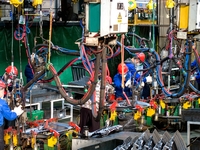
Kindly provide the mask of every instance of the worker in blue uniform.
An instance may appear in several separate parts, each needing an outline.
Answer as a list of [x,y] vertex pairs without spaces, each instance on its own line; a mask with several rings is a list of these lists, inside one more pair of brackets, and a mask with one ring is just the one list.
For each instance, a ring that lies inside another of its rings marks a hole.
[[30,64],[27,64],[25,68],[24,73],[26,77],[26,81],[27,83],[31,80],[33,79],[34,75],[32,70]]
[[[142,53],[136,53],[134,57],[126,59],[125,62],[126,65],[131,73],[132,77],[133,79],[134,77],[134,84],[138,84],[136,83],[140,82],[140,79],[143,74],[143,72],[138,72],[136,73],[137,70],[141,70],[144,69],[143,66],[143,64],[145,60],[145,54],[141,52]],[[141,83],[141,86],[143,86],[143,90],[141,96],[141,97],[145,99],[150,96],[150,90],[149,83],[153,82],[152,81],[152,77],[150,76],[148,76],[144,78],[143,79]],[[130,82],[129,84],[131,84]]]
[[[18,75],[18,70],[15,66],[11,65],[9,66],[5,69],[5,73],[4,73],[2,77],[1,75],[1,80],[5,82],[7,86],[6,89],[5,91],[4,89],[4,96],[6,100],[9,100],[13,98],[12,96],[13,86],[14,82]],[[14,127],[15,125],[15,120],[9,121],[11,120],[7,120],[5,117],[4,124],[4,129],[6,129],[10,127]],[[14,85],[18,88],[19,86],[18,84]]]
[[21,105],[17,107],[13,108],[15,109],[11,111],[6,101],[3,99],[4,95],[4,91],[6,87],[6,83],[5,85],[4,81],[0,80],[0,150],[4,150],[4,118],[10,121],[14,120],[23,113],[23,111],[21,107]]
[[[117,100],[121,100],[125,99],[125,94],[124,96],[123,92],[125,93],[127,97],[131,97],[132,95],[132,90],[130,85],[126,84],[128,80],[128,83],[131,79],[131,73],[128,68],[125,64],[120,63],[118,66],[117,71],[118,69],[118,73],[114,76],[113,80],[115,89],[115,97]],[[122,88],[122,78],[124,78],[124,88]],[[122,77],[122,70],[123,69],[124,74]]]
[[192,68],[197,68],[194,73],[195,74],[191,75],[190,80],[196,80],[197,84],[197,89],[200,90],[200,70],[198,68],[197,60],[195,59],[191,64],[191,68],[194,69]]
[[8,66],[5,70],[5,72],[1,78],[7,85],[8,89],[9,90],[5,92],[9,92],[8,93],[12,91],[13,85],[14,80],[17,78],[18,74],[18,69],[14,66]]

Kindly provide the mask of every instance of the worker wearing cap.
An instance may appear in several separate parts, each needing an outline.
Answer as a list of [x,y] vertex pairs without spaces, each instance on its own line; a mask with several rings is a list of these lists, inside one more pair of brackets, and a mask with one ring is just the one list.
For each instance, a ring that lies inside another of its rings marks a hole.
[[[126,59],[125,62],[126,65],[131,73],[131,74],[134,79],[134,84],[138,84],[136,83],[140,82],[140,79],[143,73],[142,71],[136,73],[137,70],[142,70],[143,68],[143,64],[145,60],[145,54],[141,52],[142,53],[136,53],[134,57]],[[146,98],[150,96],[150,89],[148,83],[151,83],[152,81],[152,77],[150,76],[146,76],[148,77],[143,78],[140,84],[143,88],[142,97],[146,99]],[[129,81],[128,83],[127,81],[127,86],[131,86],[131,81]]]
[[[113,80],[115,89],[115,97],[118,101],[119,100],[125,99],[125,95],[123,93],[124,91],[125,93],[127,96],[127,97],[131,97],[132,95],[132,91],[131,87],[126,84],[128,80],[129,81],[131,78],[131,73],[128,68],[125,64],[120,63],[118,66],[117,71],[119,72],[114,76]],[[122,78],[124,78],[124,88],[122,88]],[[124,75],[122,75],[122,70],[124,73]]]
[[[13,84],[16,79],[18,75],[18,69],[14,66],[11,65],[9,66],[5,69],[5,73],[4,73],[2,77],[1,75],[1,80],[5,82],[7,86],[6,90],[4,90],[4,97],[6,97],[6,99],[8,102],[9,104],[9,100],[10,100],[12,96]],[[11,126],[15,126],[15,121],[13,120],[14,121],[7,120],[5,117],[4,124],[4,129],[6,129],[10,127]],[[14,86],[19,87],[19,85],[17,84]]]
[[[145,60],[145,54],[143,53],[136,53],[136,55],[134,57],[126,59],[125,62],[125,63],[127,66],[132,75],[133,76],[136,71],[142,69],[143,69],[143,65],[142,64]],[[143,72],[138,72],[135,77],[136,80],[139,78],[142,73]]]
[[10,121],[14,120],[23,113],[23,110],[21,109],[21,105],[17,107],[13,108],[15,109],[11,111],[6,101],[3,99],[4,95],[4,91],[6,87],[6,85],[1,79],[0,82],[0,150],[4,150],[4,118]]
[[18,69],[14,66],[8,66],[5,70],[5,72],[3,76],[2,75],[2,80],[6,82],[8,85],[8,87],[12,85],[13,81],[17,78],[18,74]]

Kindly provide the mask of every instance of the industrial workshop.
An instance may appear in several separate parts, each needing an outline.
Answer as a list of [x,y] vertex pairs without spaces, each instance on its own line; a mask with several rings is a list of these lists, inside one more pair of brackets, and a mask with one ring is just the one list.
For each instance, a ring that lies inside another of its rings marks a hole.
[[0,52],[0,150],[200,150],[200,0],[0,0],[0,43],[2,47]]

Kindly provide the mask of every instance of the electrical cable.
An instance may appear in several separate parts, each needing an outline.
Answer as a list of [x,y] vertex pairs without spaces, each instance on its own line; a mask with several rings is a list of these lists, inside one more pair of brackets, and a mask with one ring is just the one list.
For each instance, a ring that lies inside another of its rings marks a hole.
[[[78,58],[76,58],[72,60],[65,64],[57,73],[58,77],[63,71],[64,73],[65,68],[66,69],[74,63],[80,59]],[[43,83],[48,83],[54,80],[54,77],[50,77],[52,78],[46,79],[44,81],[44,79],[39,82]]]
[[100,65],[100,54],[101,53],[97,54],[96,58],[94,75],[94,79],[89,86],[87,93],[85,93],[83,97],[79,100],[71,99],[66,92],[64,88],[63,88],[59,78],[56,71],[52,65],[50,64],[49,68],[54,77],[54,79],[59,90],[63,98],[68,102],[75,105],[79,105],[83,104],[87,101],[89,100],[89,99],[92,95],[95,89],[96,85],[97,81],[96,83],[98,76],[98,72]]

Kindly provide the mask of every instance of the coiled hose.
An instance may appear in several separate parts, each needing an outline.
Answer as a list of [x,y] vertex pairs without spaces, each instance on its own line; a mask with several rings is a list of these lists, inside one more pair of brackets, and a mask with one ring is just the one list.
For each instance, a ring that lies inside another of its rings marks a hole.
[[81,105],[88,101],[92,95],[95,89],[97,81],[99,68],[100,66],[100,59],[101,55],[100,53],[96,55],[95,70],[94,78],[90,85],[89,86],[87,93],[86,92],[82,98],[78,100],[70,98],[66,92],[62,85],[59,77],[55,69],[52,65],[53,64],[50,64],[49,69],[53,75],[54,77],[54,79],[62,97],[68,102],[74,105]]

